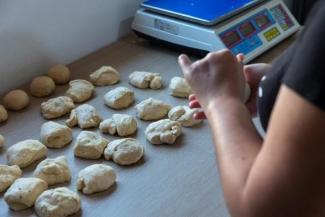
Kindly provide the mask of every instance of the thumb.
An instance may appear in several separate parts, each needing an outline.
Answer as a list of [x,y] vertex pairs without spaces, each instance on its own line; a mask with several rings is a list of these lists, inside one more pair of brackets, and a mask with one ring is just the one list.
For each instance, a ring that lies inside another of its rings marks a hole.
[[188,56],[184,54],[183,54],[179,56],[178,61],[179,64],[184,74],[187,73],[190,68],[192,63]]

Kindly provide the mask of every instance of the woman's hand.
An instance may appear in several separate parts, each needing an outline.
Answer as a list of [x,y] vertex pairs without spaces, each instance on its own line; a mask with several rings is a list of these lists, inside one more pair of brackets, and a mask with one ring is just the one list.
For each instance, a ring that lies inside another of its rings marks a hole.
[[[190,97],[191,102],[189,107],[202,107],[205,112],[207,112],[210,105],[214,104],[216,101],[221,102],[226,99],[234,99],[244,101],[245,78],[243,72],[243,66],[239,63],[237,59],[229,50],[225,49],[214,53],[210,53],[204,58],[193,63],[190,60],[186,55],[181,55],[179,58],[179,64],[181,67],[185,78],[191,87],[195,96]],[[199,119],[200,113],[194,115]]]

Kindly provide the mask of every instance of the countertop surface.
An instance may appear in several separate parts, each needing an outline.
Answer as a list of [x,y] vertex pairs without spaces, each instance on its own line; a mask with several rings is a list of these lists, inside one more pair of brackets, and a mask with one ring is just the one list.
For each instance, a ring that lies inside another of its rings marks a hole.
[[[108,190],[103,192],[88,196],[79,193],[82,203],[82,210],[74,216],[98,217],[158,217],[162,216],[185,217],[225,217],[229,215],[225,206],[218,175],[214,149],[207,122],[193,128],[183,128],[183,134],[174,145],[152,145],[145,139],[144,130],[149,123],[138,119],[138,132],[134,135],[145,147],[145,154],[143,159],[135,165],[127,167],[119,166],[110,161],[102,160],[87,160],[75,157],[73,153],[74,141],[81,129],[73,128],[74,140],[71,144],[62,149],[49,149],[48,158],[53,158],[62,155],[66,156],[72,172],[71,182],[58,186],[65,186],[75,191],[78,172],[85,167],[95,163],[100,163],[111,165],[117,173],[117,184]],[[149,97],[157,98],[169,103],[173,106],[187,104],[187,100],[173,97],[169,95],[168,85],[171,77],[182,75],[177,63],[178,52],[164,48],[152,46],[145,41],[131,34],[115,43],[69,65],[75,79],[79,78],[88,79],[91,73],[103,65],[110,65],[116,68],[121,74],[121,82],[113,86],[97,87],[93,98],[85,103],[94,105],[103,119],[110,118],[113,113],[124,113],[135,115],[134,105],[127,109],[116,111],[105,106],[103,102],[103,95],[108,91],[119,86],[125,86],[135,91],[136,104]],[[6,139],[5,147],[0,151],[0,164],[7,164],[5,153],[8,147],[22,140],[29,139],[40,139],[40,127],[46,120],[40,115],[40,103],[50,98],[61,95],[68,89],[68,85],[57,86],[55,94],[47,98],[37,98],[31,97],[31,105],[22,112],[10,112],[9,120],[4,124],[0,125],[0,133],[4,135]],[[128,84],[128,75],[135,70],[158,72],[163,76],[165,87],[160,90],[143,90],[134,88]],[[253,62],[269,62],[281,53],[294,39],[294,37],[285,41]],[[16,212],[9,209],[3,199],[3,194],[0,194],[0,216],[36,216],[32,209]],[[23,177],[30,177],[37,164],[37,162],[23,170]],[[54,120],[60,123],[64,123],[68,116]],[[119,139],[114,136],[102,135],[110,140]],[[97,128],[92,131],[99,131]]]

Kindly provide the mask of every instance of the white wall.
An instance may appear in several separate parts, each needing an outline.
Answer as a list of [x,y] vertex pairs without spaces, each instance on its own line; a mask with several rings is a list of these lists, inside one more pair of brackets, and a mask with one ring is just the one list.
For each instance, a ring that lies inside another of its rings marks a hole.
[[58,63],[69,63],[106,45],[112,42],[129,31],[130,22],[141,0],[0,0],[0,94],[10,89],[27,82],[36,75],[44,74],[50,65]]

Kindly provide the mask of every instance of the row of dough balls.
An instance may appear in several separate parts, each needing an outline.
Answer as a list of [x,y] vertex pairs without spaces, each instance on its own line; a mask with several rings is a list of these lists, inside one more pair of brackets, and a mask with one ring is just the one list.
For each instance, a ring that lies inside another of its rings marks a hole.
[[[63,217],[71,215],[79,211],[81,207],[81,200],[78,194],[65,187],[60,187],[47,190],[48,186],[60,183],[69,182],[71,178],[70,170],[67,164],[66,158],[63,155],[54,159],[47,159],[41,162],[37,167],[34,173],[35,177],[21,178],[22,173],[18,166],[14,165],[15,166],[0,165],[0,172],[1,170],[0,180],[5,181],[7,185],[10,181],[10,186],[6,186],[7,190],[4,195],[4,199],[10,208],[17,211],[26,209],[34,206],[34,209],[38,216],[43,217],[50,217],[54,216],[59,217]],[[85,194],[91,194],[107,190],[116,182],[117,176],[113,168],[104,164],[94,164],[81,170],[78,175],[76,185],[76,189]]]

